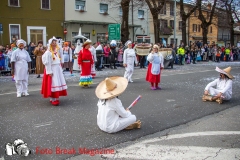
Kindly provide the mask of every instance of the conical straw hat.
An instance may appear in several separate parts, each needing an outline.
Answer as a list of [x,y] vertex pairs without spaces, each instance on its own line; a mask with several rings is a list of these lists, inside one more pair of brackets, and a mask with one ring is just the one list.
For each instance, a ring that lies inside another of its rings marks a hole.
[[128,83],[127,79],[123,77],[110,77],[108,78],[107,78],[98,85],[95,91],[96,96],[100,99],[110,99],[119,95],[124,92],[127,87]]
[[230,70],[231,72],[231,67],[228,67],[224,69],[223,70],[217,67],[216,68],[215,70],[220,73],[222,73],[226,75],[231,79],[233,79],[235,78],[231,75]]

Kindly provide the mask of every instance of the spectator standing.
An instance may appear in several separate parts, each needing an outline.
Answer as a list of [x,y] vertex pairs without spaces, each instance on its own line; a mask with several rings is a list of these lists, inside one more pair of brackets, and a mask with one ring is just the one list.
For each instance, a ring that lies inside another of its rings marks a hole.
[[34,50],[34,54],[36,59],[36,68],[35,73],[38,75],[37,78],[40,78],[40,74],[43,74],[44,72],[44,66],[42,62],[42,55],[44,54],[43,49],[43,43],[44,42],[40,41],[39,40],[38,45]]

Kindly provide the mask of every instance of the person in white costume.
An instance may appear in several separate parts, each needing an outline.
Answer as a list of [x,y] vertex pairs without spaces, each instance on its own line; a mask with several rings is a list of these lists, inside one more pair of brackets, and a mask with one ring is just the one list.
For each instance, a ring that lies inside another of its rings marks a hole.
[[138,63],[137,60],[136,55],[134,49],[132,47],[132,42],[130,40],[125,43],[125,46],[129,47],[128,48],[124,50],[123,59],[123,66],[125,67],[125,71],[124,78],[126,78],[129,82],[133,82],[132,79],[132,77],[134,69],[134,61],[135,63],[136,67]]
[[[231,68],[232,67],[230,67],[223,69],[223,70],[217,67],[216,68],[215,70],[220,73],[220,77],[211,82],[205,87],[204,94],[202,98],[203,101],[216,101],[220,104],[221,104],[223,100],[230,100],[232,97],[232,79],[234,79],[234,77],[230,74]],[[216,88],[213,87],[216,86]]]
[[74,57],[73,70],[78,71],[80,70],[80,66],[78,64],[78,55],[80,51],[82,48],[82,44],[80,43],[80,39],[78,39],[76,45],[76,47],[74,51]]
[[17,97],[21,97],[21,95],[26,96],[28,96],[28,82],[29,74],[31,71],[31,59],[28,53],[24,48],[26,46],[26,42],[24,40],[20,39],[16,43],[18,47],[15,51],[12,52],[11,59],[11,63],[12,73],[14,76],[15,83],[17,90]]
[[63,71],[61,65],[64,63],[63,56],[61,56],[61,49],[58,45],[57,43],[57,39],[54,37],[48,41],[49,46],[47,50],[43,55],[42,57],[42,61],[45,66],[44,74],[42,83],[42,87],[41,94],[42,94],[44,98],[50,98],[50,103],[55,106],[59,105],[59,97],[62,96],[67,96],[67,87],[66,82],[63,75]]
[[120,77],[110,77],[108,78],[107,78],[98,85],[95,91],[96,95],[99,99],[98,104],[97,124],[101,130],[106,132],[109,133],[114,133],[120,131],[124,129],[130,129],[141,128],[141,124],[140,120],[136,121],[136,116],[131,113],[129,109],[124,109],[124,108],[121,101],[117,96],[124,92],[128,84],[128,80],[126,78]]
[[72,50],[69,46],[69,43],[68,42],[64,42],[63,53],[63,57],[64,61],[63,68],[67,70],[70,70],[71,75],[72,73],[72,66],[73,68],[72,59]]
[[[96,48],[95,50],[94,46],[91,45],[89,49],[92,55],[93,59],[94,62],[92,66],[91,71],[92,78],[95,78],[96,74],[95,64],[97,61],[96,52]],[[95,44],[94,44],[92,45],[97,45]]]

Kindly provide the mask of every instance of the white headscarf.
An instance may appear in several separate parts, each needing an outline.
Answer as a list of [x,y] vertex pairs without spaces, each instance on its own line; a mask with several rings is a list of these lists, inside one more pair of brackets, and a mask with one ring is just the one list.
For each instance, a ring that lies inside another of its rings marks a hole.
[[18,47],[19,44],[23,44],[25,48],[26,44],[26,43],[23,39],[19,39],[19,41],[18,39],[16,43]]
[[48,40],[48,45],[50,46],[53,40],[54,40],[58,41],[57,40],[55,36],[52,36],[54,37]]
[[129,44],[133,44],[132,43],[129,39],[125,44],[126,48]]

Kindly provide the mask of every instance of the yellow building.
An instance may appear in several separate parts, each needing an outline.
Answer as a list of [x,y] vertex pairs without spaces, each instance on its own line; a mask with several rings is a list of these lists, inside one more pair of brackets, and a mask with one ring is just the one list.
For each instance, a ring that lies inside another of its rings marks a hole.
[[[203,23],[198,18],[199,11],[197,9],[190,17],[188,23],[188,31],[189,35],[188,36],[189,42],[190,44],[197,41],[202,41],[203,38],[201,24]],[[217,23],[218,25],[218,20],[217,16],[213,16],[212,23],[208,28],[208,35],[207,33],[208,44],[216,44],[218,39],[218,28]],[[203,10],[203,13],[204,17],[208,19],[210,16],[210,14],[211,10]],[[208,7],[210,7],[209,5]]]

